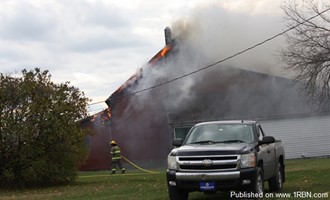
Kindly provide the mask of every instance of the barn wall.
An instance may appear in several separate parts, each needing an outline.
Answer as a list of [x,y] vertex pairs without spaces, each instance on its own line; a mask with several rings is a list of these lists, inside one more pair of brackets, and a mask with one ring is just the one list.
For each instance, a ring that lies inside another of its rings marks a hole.
[[109,130],[110,132],[109,126],[107,126],[103,124],[98,121],[87,121],[89,122],[85,122],[84,126],[83,128],[87,129],[86,128],[90,129],[93,135],[89,136],[86,137],[86,142],[88,145],[89,149],[89,153],[88,157],[86,161],[83,165],[78,168],[83,171],[88,170],[106,170],[110,169],[110,159],[111,161],[110,151],[108,143],[110,137]]
[[138,96],[132,97],[117,102],[113,108],[112,117],[111,133],[112,139],[116,140],[122,151],[123,156],[124,156],[135,163],[145,166],[166,166],[167,155],[170,151],[170,147],[169,143],[170,139],[170,128],[168,124],[166,114],[163,109],[162,104],[156,101],[152,101],[149,99],[147,105],[144,102],[143,96]]

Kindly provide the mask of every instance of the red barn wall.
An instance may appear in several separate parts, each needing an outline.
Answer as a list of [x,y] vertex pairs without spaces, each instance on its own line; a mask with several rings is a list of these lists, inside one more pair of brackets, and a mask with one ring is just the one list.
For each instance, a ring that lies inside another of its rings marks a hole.
[[93,135],[86,137],[86,141],[89,147],[89,155],[86,161],[79,169],[83,171],[86,170],[108,170],[110,169],[111,157],[110,153],[109,144],[108,142],[110,138],[110,128],[99,121],[87,121],[89,122],[84,122],[85,124],[83,128],[87,128],[91,130],[93,134]]
[[163,109],[161,103],[150,100],[147,104],[140,104],[141,100],[141,96],[126,98],[120,101],[117,101],[115,105],[112,109],[112,118],[111,133],[112,139],[116,140],[122,151],[123,156],[134,162],[147,166],[166,166],[167,155],[171,149],[170,140],[172,136],[167,120],[166,114]]

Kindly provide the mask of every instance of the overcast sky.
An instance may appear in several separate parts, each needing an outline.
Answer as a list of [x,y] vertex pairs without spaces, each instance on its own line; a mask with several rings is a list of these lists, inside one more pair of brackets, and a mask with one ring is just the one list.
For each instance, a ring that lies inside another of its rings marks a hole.
[[[150,0],[103,0],[0,0],[0,72],[7,74],[20,74],[22,69],[31,69],[38,67],[44,70],[49,70],[53,81],[58,83],[68,81],[74,86],[77,87],[95,102],[103,101],[162,48],[165,44],[164,33],[164,28],[182,19],[193,19],[197,16],[204,16],[210,21],[204,23],[219,22],[217,26],[230,32],[219,34],[214,30],[208,30],[212,37],[222,37],[226,42],[235,39],[239,44],[229,44],[236,47],[232,51],[228,51],[228,56],[232,53],[274,35],[284,29],[283,14],[280,8],[280,1],[268,0]],[[106,107],[105,103],[90,106],[89,113],[95,113]],[[245,34],[249,28],[263,34],[253,38],[253,34]],[[218,13],[219,15],[207,16],[208,12]],[[275,52],[266,52],[270,55]]]

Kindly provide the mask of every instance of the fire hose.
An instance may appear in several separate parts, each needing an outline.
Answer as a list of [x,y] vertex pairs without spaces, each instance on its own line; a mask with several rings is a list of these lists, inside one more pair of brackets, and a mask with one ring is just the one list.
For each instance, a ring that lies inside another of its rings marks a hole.
[[131,161],[125,157],[123,156],[121,156],[122,158],[136,168],[142,171],[149,173],[160,173],[158,172],[152,171],[144,169],[135,164]]

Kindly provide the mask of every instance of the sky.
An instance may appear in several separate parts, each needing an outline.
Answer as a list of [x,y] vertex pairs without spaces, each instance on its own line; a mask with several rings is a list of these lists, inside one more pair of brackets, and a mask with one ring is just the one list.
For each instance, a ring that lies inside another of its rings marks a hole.
[[[212,61],[220,60],[266,39],[284,30],[285,26],[283,18],[283,13],[280,7],[282,1],[264,0],[143,0],[69,0],[0,0],[0,73],[15,75],[20,74],[23,69],[31,70],[37,67],[49,71],[54,82],[61,83],[68,81],[85,93],[86,97],[91,98],[92,102],[88,109],[90,114],[98,112],[107,107],[104,102],[112,93],[160,50],[165,46],[164,30],[167,26],[173,28],[174,34],[182,30],[182,26],[190,25],[184,28],[192,35],[197,35],[196,43]],[[250,66],[269,65],[269,70],[273,70],[275,65],[274,56],[281,46],[283,39],[278,39],[251,54],[245,54],[241,58],[227,62],[231,65]],[[96,102],[102,103],[92,104]]]

